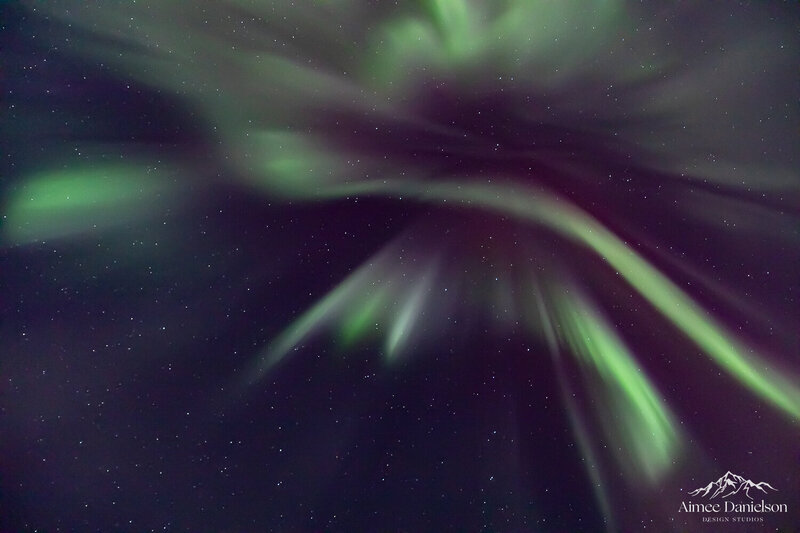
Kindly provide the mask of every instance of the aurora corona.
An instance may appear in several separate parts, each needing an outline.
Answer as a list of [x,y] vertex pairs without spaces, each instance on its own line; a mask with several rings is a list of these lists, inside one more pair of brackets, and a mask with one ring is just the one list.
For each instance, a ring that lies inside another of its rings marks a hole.
[[[358,217],[364,234],[383,226],[388,237],[336,279],[299,316],[273,316],[282,326],[248,355],[248,364],[227,380],[231,404],[261,389],[288,359],[308,357],[310,346],[329,342],[344,351],[366,348],[380,355],[387,372],[435,349],[447,350],[471,323],[492,339],[523,338],[534,358],[547,358],[561,394],[561,406],[608,531],[627,523],[621,500],[675,482],[675,473],[704,454],[686,405],[672,380],[701,367],[726,394],[744,395],[794,432],[800,419],[800,385],[797,362],[787,355],[792,347],[791,302],[759,298],[714,265],[729,261],[755,272],[760,261],[735,250],[754,245],[768,264],[780,263],[769,250],[796,250],[798,175],[787,124],[797,124],[796,108],[778,125],[753,118],[786,96],[769,81],[786,69],[787,57],[769,52],[789,38],[790,28],[747,12],[730,21],[715,19],[716,54],[697,55],[689,43],[702,34],[673,35],[703,8],[676,6],[662,13],[621,0],[590,2],[427,0],[394,7],[354,2],[231,2],[127,2],[97,7],[84,2],[27,3],[31,17],[48,17],[69,40],[62,53],[180,102],[204,132],[203,146],[192,150],[82,140],[82,155],[30,166],[7,193],[3,238],[7,248],[83,239],[102,232],[125,232],[161,209],[186,210],[214,191],[236,190],[299,217],[318,206],[335,205],[343,217]],[[774,510],[771,503],[727,503],[733,512]],[[774,287],[791,282],[791,275],[773,270],[759,275]],[[770,87],[761,103],[750,87]],[[297,295],[311,292],[298,283]]]

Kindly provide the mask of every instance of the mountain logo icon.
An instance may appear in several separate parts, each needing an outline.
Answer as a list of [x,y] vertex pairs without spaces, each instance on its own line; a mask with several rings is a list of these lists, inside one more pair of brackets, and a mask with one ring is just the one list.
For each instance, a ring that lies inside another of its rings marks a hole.
[[764,482],[755,483],[729,471],[717,480],[711,482],[707,485],[689,492],[690,496],[700,496],[706,498],[713,499],[718,497],[725,498],[741,493],[752,500],[753,498],[750,494],[750,490],[757,490],[767,494],[771,491],[777,492],[777,490],[768,483]]

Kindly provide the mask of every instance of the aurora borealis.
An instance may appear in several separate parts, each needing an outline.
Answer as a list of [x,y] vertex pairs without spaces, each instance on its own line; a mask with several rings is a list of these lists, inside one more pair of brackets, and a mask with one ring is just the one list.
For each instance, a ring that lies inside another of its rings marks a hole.
[[800,391],[797,289],[800,278],[798,8],[790,3],[677,3],[422,0],[396,4],[339,0],[301,3],[230,0],[193,2],[24,2],[3,4],[3,71],[8,73],[2,137],[6,150],[0,233],[4,254],[0,523],[3,530],[123,531],[715,531],[715,524],[678,512],[690,491],[729,470],[776,486],[773,504],[788,503],[787,512],[763,517],[763,530],[792,530],[800,520]]

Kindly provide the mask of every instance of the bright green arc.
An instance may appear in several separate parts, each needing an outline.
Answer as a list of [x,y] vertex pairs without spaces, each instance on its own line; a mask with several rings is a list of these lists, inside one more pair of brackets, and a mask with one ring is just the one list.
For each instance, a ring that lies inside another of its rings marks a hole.
[[725,333],[724,328],[698,306],[689,296],[596,220],[576,207],[550,194],[511,186],[456,183],[443,183],[432,186],[412,184],[401,188],[406,197],[412,195],[428,201],[456,201],[471,207],[485,209],[544,224],[560,234],[587,247],[602,257],[656,308],[728,372],[756,393],[796,419],[800,418],[800,390],[790,381],[759,361],[758,368],[738,343]]

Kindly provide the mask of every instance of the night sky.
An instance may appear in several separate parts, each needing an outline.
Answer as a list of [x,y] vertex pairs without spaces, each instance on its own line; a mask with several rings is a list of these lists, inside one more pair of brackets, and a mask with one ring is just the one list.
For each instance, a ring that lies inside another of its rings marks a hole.
[[[800,76],[800,8],[796,2],[467,1],[367,2],[150,1],[146,2],[33,1],[0,3],[0,156],[0,531],[359,532],[467,532],[800,531]],[[684,512],[681,504],[763,503],[784,508],[778,512]]]

